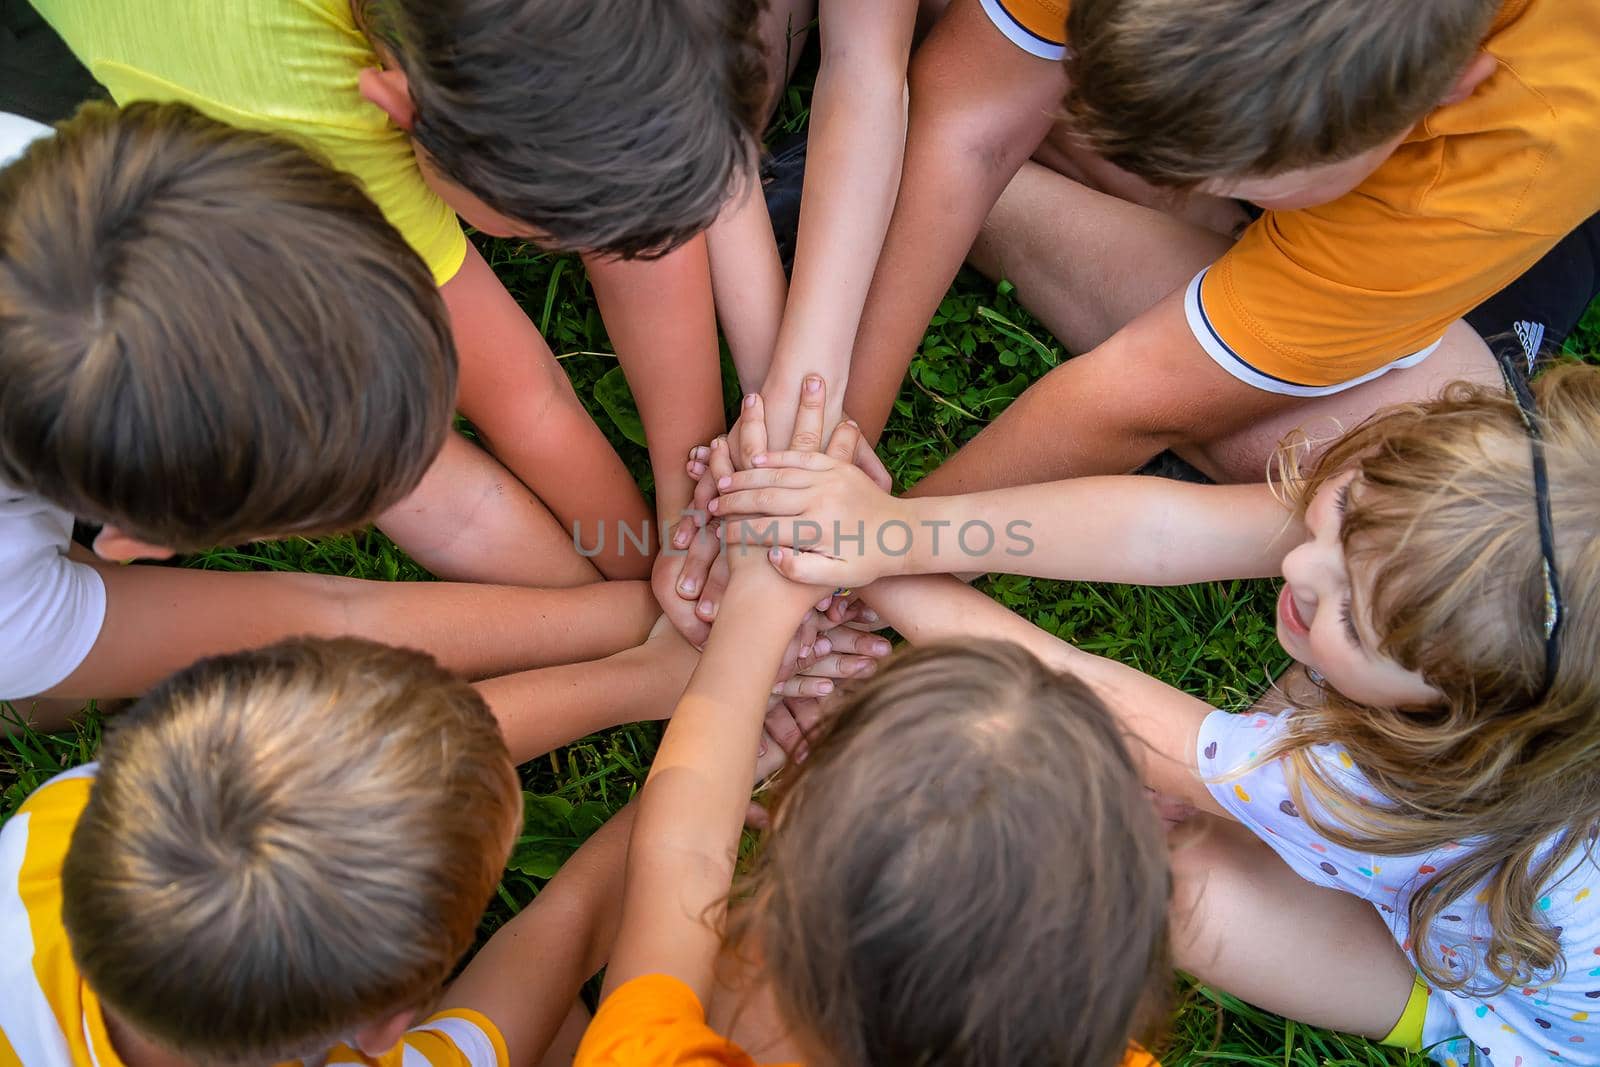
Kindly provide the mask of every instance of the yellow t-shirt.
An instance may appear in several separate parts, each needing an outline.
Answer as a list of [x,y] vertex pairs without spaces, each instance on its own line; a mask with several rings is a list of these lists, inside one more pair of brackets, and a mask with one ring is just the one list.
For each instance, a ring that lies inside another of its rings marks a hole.
[[[580,1043],[574,1067],[758,1067],[747,1052],[714,1032],[706,1023],[704,1010],[694,992],[684,982],[664,974],[637,977],[619,986],[601,1005]],[[1149,1054],[1136,1046],[1130,1048],[1120,1067],[1161,1067]],[[799,1063],[772,1067],[803,1067]]]
[[1302,210],[1268,213],[1249,227],[1239,242],[1189,286],[1187,308],[1191,330],[1213,359],[1236,378],[1265,390],[1303,397],[1331,393],[1424,357],[1436,347],[1447,327],[1526,272],[1560,240],[1600,208],[1600,4],[1552,0],[1505,0],[1484,46],[1499,66],[1468,100],[1434,110],[1368,181],[1333,203]]
[[[0,1067],[124,1067],[107,1034],[100,1002],[76,970],[62,922],[61,870],[74,827],[90,797],[95,771],[93,764],[59,775],[34,792],[0,831]],[[452,1009],[433,1016],[405,1034],[400,1044],[376,1060],[343,1045],[328,1053],[324,1063],[382,1067],[509,1067],[509,1055],[499,1030],[481,1013]]]
[[359,96],[358,74],[379,62],[354,20],[348,0],[33,0],[34,5],[118,103],[142,100],[186,102],[210,116],[233,125],[289,135],[319,150],[333,165],[357,177],[391,222],[429,266],[438,285],[453,277],[465,259],[466,239],[452,211],[424,182],[405,133],[392,124],[385,113]]

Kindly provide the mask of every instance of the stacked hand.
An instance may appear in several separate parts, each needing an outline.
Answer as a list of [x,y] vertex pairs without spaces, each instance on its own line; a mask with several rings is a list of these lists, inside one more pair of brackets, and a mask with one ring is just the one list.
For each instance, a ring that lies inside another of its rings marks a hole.
[[[698,483],[693,506],[674,531],[670,552],[662,552],[652,582],[667,617],[692,644],[704,645],[728,584],[741,567],[754,571],[746,580],[772,583],[774,611],[787,611],[793,602],[798,625],[773,692],[789,698],[812,698],[831,694],[836,680],[866,674],[889,649],[887,641],[850,624],[862,615],[861,609],[834,600],[829,588],[813,588],[815,583],[786,581],[774,570],[763,545],[737,522],[733,531],[717,514],[719,486],[746,471],[755,475],[767,472],[752,469],[752,461],[767,452],[765,415],[760,396],[746,396],[739,418],[729,434],[693,451],[688,467]],[[815,455],[823,430],[825,390],[820,378],[807,378],[796,415],[792,449],[797,454]],[[835,432],[828,455],[851,459],[860,454],[886,487],[888,475],[853,425]]]

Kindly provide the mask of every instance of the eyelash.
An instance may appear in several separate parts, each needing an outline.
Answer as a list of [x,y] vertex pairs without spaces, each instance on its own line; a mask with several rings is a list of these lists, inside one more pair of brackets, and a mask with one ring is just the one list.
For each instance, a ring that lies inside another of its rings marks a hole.
[[[1341,607],[1340,618],[1348,637],[1352,644],[1359,648],[1362,644],[1359,633],[1354,623],[1352,615],[1353,603],[1353,597],[1347,597]],[[1347,511],[1350,491],[1349,483],[1340,488],[1336,497],[1336,508],[1342,521]]]

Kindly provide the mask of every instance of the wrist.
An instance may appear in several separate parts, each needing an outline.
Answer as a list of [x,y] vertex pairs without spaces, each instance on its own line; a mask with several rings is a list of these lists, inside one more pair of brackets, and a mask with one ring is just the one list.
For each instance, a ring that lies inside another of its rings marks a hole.
[[950,498],[937,497],[895,498],[904,513],[899,517],[912,528],[911,550],[895,560],[894,575],[911,575],[937,573],[949,569],[946,563],[955,542],[958,519],[952,507]]

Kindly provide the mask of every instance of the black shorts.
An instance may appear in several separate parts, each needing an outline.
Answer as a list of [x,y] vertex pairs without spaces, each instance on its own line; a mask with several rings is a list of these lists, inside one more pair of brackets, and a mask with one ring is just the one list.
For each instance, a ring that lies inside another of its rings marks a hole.
[[1498,357],[1525,375],[1532,375],[1541,361],[1557,354],[1600,293],[1600,215],[1596,215],[1567,236],[1530,270],[1464,317],[1485,340]]

